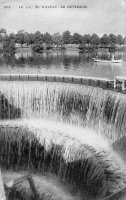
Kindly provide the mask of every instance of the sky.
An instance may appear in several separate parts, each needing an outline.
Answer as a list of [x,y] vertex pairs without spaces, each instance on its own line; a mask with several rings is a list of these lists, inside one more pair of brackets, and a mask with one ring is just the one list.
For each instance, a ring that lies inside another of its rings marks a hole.
[[[9,33],[18,31],[23,29],[25,31],[30,32],[34,32],[38,30],[44,33],[48,32],[51,34],[58,32],[61,33],[64,31],[69,30],[72,34],[77,32],[83,35],[88,33],[91,34],[95,33],[101,36],[106,33],[108,34],[110,33],[126,35],[126,0],[0,0],[0,28],[4,28],[8,30]],[[70,5],[78,5],[87,6],[87,8],[67,8],[66,7]],[[50,5],[58,7],[56,8],[41,8],[43,6],[50,6]],[[61,5],[65,5],[65,8],[63,8],[61,8]],[[4,6],[10,6],[10,8],[4,8]],[[35,6],[39,6],[40,8],[35,8]],[[23,6],[23,8],[19,8],[19,6]],[[30,7],[32,8],[26,8],[26,6]]]

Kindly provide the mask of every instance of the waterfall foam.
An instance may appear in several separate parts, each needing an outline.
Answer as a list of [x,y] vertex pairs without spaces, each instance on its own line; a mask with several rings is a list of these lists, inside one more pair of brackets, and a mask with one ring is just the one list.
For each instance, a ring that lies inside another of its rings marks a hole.
[[[1,122],[1,140],[5,145],[1,151],[5,148],[5,151],[8,155],[8,159],[4,161],[6,162],[8,167],[9,162],[15,165],[21,165],[23,158],[26,163],[25,168],[33,166],[34,169],[39,170],[45,166],[49,171],[54,172],[62,179],[64,178],[77,189],[82,192],[85,187],[86,194],[95,196],[98,198],[101,192],[102,197],[114,191],[117,191],[124,186],[126,181],[124,168],[126,164],[117,156],[118,152],[115,151],[114,147],[119,146],[121,150],[122,141],[120,140],[125,136],[126,122],[125,124],[126,114],[126,96],[118,93],[97,88],[67,84],[54,83],[28,82],[3,82],[0,85],[0,98],[3,106],[3,110],[0,110]],[[19,143],[19,140],[23,146],[23,141],[28,145],[28,149],[25,145],[23,148],[27,150],[28,154],[27,156]],[[14,116],[17,116],[18,120],[11,116],[11,107],[18,109],[14,112]],[[16,146],[18,153],[20,153],[19,160],[15,159],[17,154],[14,149],[14,143]],[[15,156],[10,153],[7,149],[8,145]],[[32,157],[35,153],[35,161]],[[37,154],[33,151],[35,147]],[[1,162],[5,158],[1,157]],[[124,167],[120,167],[122,163]],[[78,171],[78,176],[75,175]],[[95,186],[95,189],[90,189]],[[10,130],[10,136],[8,133]],[[43,159],[45,160],[43,165]],[[43,152],[45,152],[43,157]]]
[[92,130],[88,128],[78,127],[79,126],[58,122],[41,119],[33,119],[29,120],[27,119],[23,119],[21,120],[10,120],[2,121],[0,124],[4,126],[4,125],[8,125],[13,127],[22,126],[26,127],[33,132],[35,132],[36,136],[43,138],[46,138],[46,141],[50,141],[60,144],[60,139],[64,138],[64,137],[72,139],[77,141],[81,141],[81,143],[83,143],[93,147],[99,150],[102,149],[109,149],[110,144],[106,141],[108,140],[103,139],[101,135],[96,133],[92,128]]

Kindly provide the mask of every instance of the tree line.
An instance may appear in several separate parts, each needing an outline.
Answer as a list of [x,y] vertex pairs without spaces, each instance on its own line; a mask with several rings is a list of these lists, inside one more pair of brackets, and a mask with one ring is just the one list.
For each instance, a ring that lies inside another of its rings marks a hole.
[[30,33],[26,32],[23,30],[18,31],[15,35],[14,33],[7,34],[7,32],[5,29],[1,28],[0,31],[0,43],[4,44],[3,45],[3,49],[5,50],[14,51],[16,47],[15,46],[17,43],[21,45],[26,44],[27,46],[31,46],[33,50],[37,52],[41,52],[44,48],[48,49],[52,48],[53,45],[59,46],[64,48],[65,46],[66,45],[71,44],[75,44],[79,45],[80,50],[81,49],[85,47],[87,48],[91,47],[96,48],[100,46],[100,47],[104,47],[103,48],[108,46],[123,45],[126,38],[126,37],[124,38],[121,34],[117,35],[110,33],[109,35],[105,34],[101,37],[100,37],[96,34],[95,33],[91,35],[92,34],[86,34],[82,35],[78,33],[71,34],[70,31],[64,31],[62,35],[61,34],[57,32],[52,35],[47,32],[45,33],[44,34],[39,31],[37,31],[34,33]]

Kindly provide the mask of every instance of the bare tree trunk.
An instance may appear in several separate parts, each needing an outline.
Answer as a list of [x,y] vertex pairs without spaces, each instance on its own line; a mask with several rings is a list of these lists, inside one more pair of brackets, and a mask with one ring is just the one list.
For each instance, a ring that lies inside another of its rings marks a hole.
[[36,200],[39,200],[40,198],[40,197],[35,186],[34,180],[33,179],[31,175],[30,174],[27,178],[28,180],[33,193]]

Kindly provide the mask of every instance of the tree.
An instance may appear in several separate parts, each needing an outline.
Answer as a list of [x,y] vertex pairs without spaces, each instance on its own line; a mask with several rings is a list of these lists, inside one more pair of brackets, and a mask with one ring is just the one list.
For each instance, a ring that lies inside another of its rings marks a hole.
[[29,43],[32,47],[32,44],[34,44],[34,35],[35,34],[31,33],[29,35]]
[[126,35],[124,38],[123,44],[125,44],[126,46]]
[[82,42],[88,45],[89,46],[91,39],[91,38],[90,34],[85,34],[82,38]]
[[60,34],[59,33],[58,31],[56,34],[55,32],[53,36],[52,37],[52,41],[55,45],[59,46],[57,45],[62,45],[62,38]]
[[80,52],[84,52],[86,48],[86,47],[85,43],[81,43],[79,46],[79,49],[82,51]]
[[24,35],[24,42],[25,44],[26,42],[27,46],[31,44],[31,38],[29,33],[27,32],[25,32]]
[[50,44],[52,44],[52,36],[47,32],[43,35],[44,41],[45,43],[49,45]]
[[39,43],[44,43],[44,38],[43,34],[40,33],[40,31],[38,31],[34,33],[33,38],[34,44]]
[[40,33],[40,31],[36,31],[38,32],[35,32],[33,36],[31,35],[30,34],[31,39],[30,37],[30,42],[33,42],[32,47],[33,51],[38,52],[38,53],[43,51],[44,47],[43,48],[44,38],[43,34]]
[[119,34],[117,37],[117,42],[120,46],[121,45],[124,43],[124,39],[123,39],[122,35]]
[[0,42],[3,42],[3,37],[1,33],[0,36]]
[[66,44],[70,44],[71,42],[72,37],[69,31],[65,31],[64,33],[63,31],[62,40],[63,38],[63,43]]
[[76,33],[73,34],[72,42],[75,44],[80,44],[82,41],[82,36],[80,34]]
[[90,43],[94,45],[92,46],[96,46],[100,44],[100,39],[98,35],[97,34],[93,34],[91,37]]
[[106,34],[104,34],[101,38],[101,45],[102,43],[105,47],[106,46],[110,44],[110,39],[108,35]]
[[25,43],[24,36],[24,32],[25,31],[22,30],[18,31],[18,32],[15,36],[15,42],[22,44],[21,45]]
[[110,35],[109,33],[110,44],[117,44],[117,39],[116,34],[115,36],[112,32]]
[[8,38],[11,42],[13,40],[15,43],[15,35],[16,34],[12,33],[8,36]]
[[6,29],[2,28],[0,30],[1,35],[2,34],[6,34],[7,33]]
[[2,43],[4,40],[6,36],[6,32],[7,33],[6,29],[2,28],[0,30],[0,42]]
[[34,43],[32,47],[33,51],[34,51],[38,53],[41,53],[44,49],[43,44],[39,43],[35,43],[35,45]]
[[34,33],[33,40],[34,42],[32,46],[32,49],[36,52],[40,53],[45,49],[49,50],[51,47],[50,45],[52,44],[52,36],[48,33],[43,34],[45,35],[42,34],[38,31]]
[[15,48],[16,50],[15,45],[15,44],[14,40],[10,40],[9,37],[6,37],[4,41],[3,48],[4,53],[8,53],[13,54],[15,53]]

